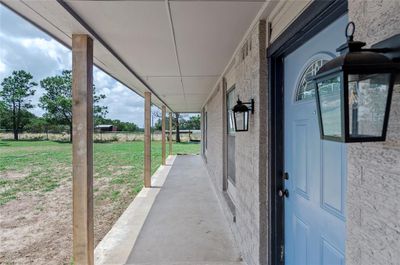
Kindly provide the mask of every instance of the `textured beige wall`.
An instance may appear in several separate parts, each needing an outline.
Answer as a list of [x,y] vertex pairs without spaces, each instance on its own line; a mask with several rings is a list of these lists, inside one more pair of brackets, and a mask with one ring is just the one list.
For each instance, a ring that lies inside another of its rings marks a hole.
[[[347,209],[347,231],[346,254],[346,264],[350,265],[389,264],[400,264],[400,84],[395,87],[390,115],[387,140],[382,143],[357,143],[348,145],[348,162]],[[373,1],[357,0],[350,0],[349,5],[349,19],[355,22],[356,28],[355,39],[363,41],[370,45],[396,34],[400,34],[400,0],[377,0]]]
[[267,138],[266,117],[267,100],[266,91],[266,73],[267,67],[265,57],[265,42],[266,26],[265,21],[261,21],[253,30],[250,35],[252,48],[247,57],[241,62],[241,54],[237,55],[236,60],[238,63],[235,69],[236,89],[236,93],[244,101],[254,97],[255,103],[255,113],[251,116],[249,130],[248,132],[236,134],[236,186],[238,195],[236,209],[237,209],[236,218],[240,242],[245,242],[242,247],[244,260],[249,264],[264,264],[266,255],[265,251],[267,250],[266,239],[267,220],[266,215],[267,210],[266,201],[266,136]]
[[221,106],[223,93],[221,84],[220,84],[209,101],[205,108],[207,112],[207,149],[205,153],[207,162],[206,166],[218,191],[222,191],[223,167],[223,150],[222,143],[223,145],[222,132],[222,119],[223,115]]
[[[243,59],[241,50],[235,57],[235,63],[229,72],[225,75],[228,90],[235,83],[236,93],[244,102],[254,97],[255,103],[255,112],[250,119],[249,132],[236,133],[236,183],[237,195],[235,208],[236,212],[236,224],[231,221],[231,226],[244,260],[250,265],[255,264],[265,264],[267,245],[267,228],[266,173],[267,150],[266,141],[267,137],[266,118],[267,100],[266,77],[267,67],[266,63],[265,44],[266,25],[265,21],[260,21],[253,29],[247,39],[248,55]],[[229,211],[222,195],[222,178],[223,174],[222,149],[222,121],[223,114],[222,101],[225,94],[220,83],[216,93],[210,99],[206,106],[209,123],[209,148],[207,152],[207,167],[222,201],[226,212]]]

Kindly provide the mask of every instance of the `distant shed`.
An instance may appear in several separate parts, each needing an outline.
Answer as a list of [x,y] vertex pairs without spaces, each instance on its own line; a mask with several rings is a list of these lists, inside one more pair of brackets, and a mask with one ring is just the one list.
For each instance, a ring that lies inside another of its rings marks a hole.
[[113,125],[97,125],[96,127],[95,125],[95,130],[99,132],[115,131],[117,131],[117,127]]

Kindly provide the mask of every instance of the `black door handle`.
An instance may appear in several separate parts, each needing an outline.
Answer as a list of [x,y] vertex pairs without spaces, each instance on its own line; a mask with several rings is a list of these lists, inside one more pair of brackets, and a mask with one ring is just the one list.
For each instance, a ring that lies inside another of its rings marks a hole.
[[289,197],[289,191],[286,189],[280,189],[278,192],[278,196],[282,198],[285,196],[285,197]]

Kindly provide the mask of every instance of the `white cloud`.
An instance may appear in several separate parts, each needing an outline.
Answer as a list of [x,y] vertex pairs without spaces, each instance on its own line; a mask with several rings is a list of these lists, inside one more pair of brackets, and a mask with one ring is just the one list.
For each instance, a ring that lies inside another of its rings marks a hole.
[[2,73],[6,72],[6,65],[2,62],[0,60],[0,73]]
[[48,58],[58,63],[58,69],[61,70],[68,68],[71,68],[71,54],[70,50],[69,50],[53,39],[47,40],[43,38],[21,38],[16,40],[25,48],[31,50],[31,52],[38,52],[44,55],[44,58]]
[[95,83],[107,83],[111,80],[110,76],[109,76],[105,73],[96,67],[95,67],[93,72],[94,80]]

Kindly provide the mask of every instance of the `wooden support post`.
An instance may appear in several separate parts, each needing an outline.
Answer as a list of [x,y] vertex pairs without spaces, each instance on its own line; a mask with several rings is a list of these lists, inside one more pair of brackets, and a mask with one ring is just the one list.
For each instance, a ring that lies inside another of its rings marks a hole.
[[144,110],[145,115],[144,142],[144,186],[147,187],[151,187],[151,93],[149,92],[145,92],[145,112]]
[[164,106],[162,106],[162,165],[165,165],[166,163],[166,135],[165,131],[166,127],[166,107]]
[[72,149],[73,179],[73,259],[75,265],[90,265],[94,264],[94,240],[93,217],[93,41],[88,35],[80,34],[73,34],[72,39],[72,105],[73,141]]
[[172,118],[173,120],[172,116],[172,112],[169,112],[169,155],[172,155]]

